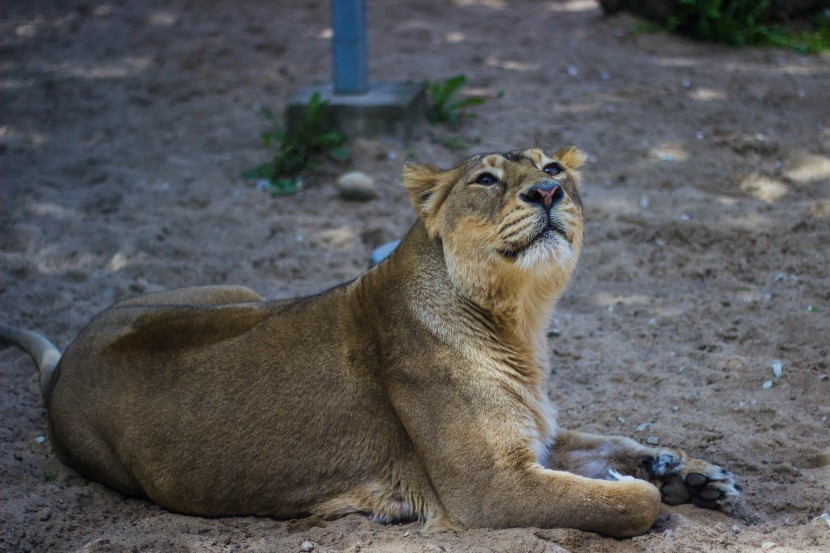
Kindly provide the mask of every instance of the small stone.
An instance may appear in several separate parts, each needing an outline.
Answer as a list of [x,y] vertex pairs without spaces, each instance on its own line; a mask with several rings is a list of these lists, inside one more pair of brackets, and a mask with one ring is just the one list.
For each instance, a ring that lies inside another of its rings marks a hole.
[[51,518],[52,514],[51,510],[48,508],[44,508],[38,512],[38,517],[40,521],[47,521]]
[[313,551],[315,548],[315,544],[312,542],[307,540],[302,542],[301,549],[302,551],[307,552]]
[[356,171],[345,174],[338,178],[337,187],[339,194],[343,199],[353,201],[365,201],[373,199],[378,195],[374,185],[374,180],[364,173]]
[[772,364],[772,370],[775,377],[776,378],[780,378],[782,374],[782,372],[783,366],[781,361],[779,360],[774,360]]
[[403,537],[407,537],[411,534],[410,533],[409,531],[405,531],[403,534]]
[[388,257],[397,247],[400,243],[400,240],[396,240],[394,241],[388,242],[380,246],[373,251],[371,257],[371,266],[375,266]]
[[777,547],[777,543],[769,541],[767,542],[763,542],[761,545],[761,549],[764,550],[773,549],[771,548]]
[[826,512],[811,520],[811,522],[813,522],[823,520],[827,525],[829,529],[830,527],[830,514]]
[[770,389],[773,385],[773,384],[772,380],[766,380],[763,384],[763,389]]
[[43,435],[36,437],[35,440],[38,444],[43,444],[47,441],[46,440],[45,436],[41,436]]
[[635,431],[640,432],[648,428],[651,424],[650,422],[645,422],[640,424],[635,427]]
[[649,435],[646,439],[646,443],[650,445],[659,445],[659,437],[658,437],[654,435]]
[[736,534],[740,533],[741,531],[740,527],[736,526],[738,525],[733,525],[731,528],[732,531]]

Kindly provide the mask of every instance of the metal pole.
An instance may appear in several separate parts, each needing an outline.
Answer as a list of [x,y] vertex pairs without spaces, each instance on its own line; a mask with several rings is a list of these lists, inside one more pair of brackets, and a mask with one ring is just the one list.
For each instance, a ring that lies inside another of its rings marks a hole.
[[369,88],[367,64],[367,53],[365,0],[332,0],[333,38],[333,58],[334,90],[335,94],[366,94]]

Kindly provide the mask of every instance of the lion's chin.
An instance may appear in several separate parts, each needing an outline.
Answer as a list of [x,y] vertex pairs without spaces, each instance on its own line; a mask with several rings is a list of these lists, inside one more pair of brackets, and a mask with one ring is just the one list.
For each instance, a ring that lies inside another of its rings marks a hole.
[[523,271],[532,271],[537,274],[540,270],[546,274],[551,271],[568,273],[575,267],[577,255],[565,233],[561,230],[548,227],[521,247],[512,249],[503,250],[499,252],[503,259],[511,263],[515,267]]
[[537,251],[539,249],[558,249],[564,246],[569,246],[569,242],[565,228],[559,222],[551,222],[528,241],[519,245],[512,245],[499,250],[499,254],[506,259],[515,261],[518,260],[526,254]]

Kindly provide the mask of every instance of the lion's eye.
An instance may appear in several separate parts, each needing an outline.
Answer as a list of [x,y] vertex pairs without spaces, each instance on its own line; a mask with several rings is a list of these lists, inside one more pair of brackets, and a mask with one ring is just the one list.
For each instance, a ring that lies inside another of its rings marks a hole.
[[499,182],[498,178],[493,175],[489,173],[483,173],[478,176],[474,182],[481,185],[487,186],[491,186],[496,184]]
[[542,170],[547,174],[551,176],[555,176],[559,174],[563,171],[563,167],[558,162],[554,162],[547,165]]

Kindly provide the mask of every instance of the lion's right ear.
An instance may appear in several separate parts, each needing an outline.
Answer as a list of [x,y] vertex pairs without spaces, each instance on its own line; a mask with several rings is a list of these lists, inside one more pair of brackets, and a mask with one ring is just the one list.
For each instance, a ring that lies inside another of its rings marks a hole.
[[441,177],[442,171],[434,166],[408,162],[404,165],[403,174],[403,181],[413,205],[419,217],[426,222],[434,212],[440,202],[438,196],[441,183]]

